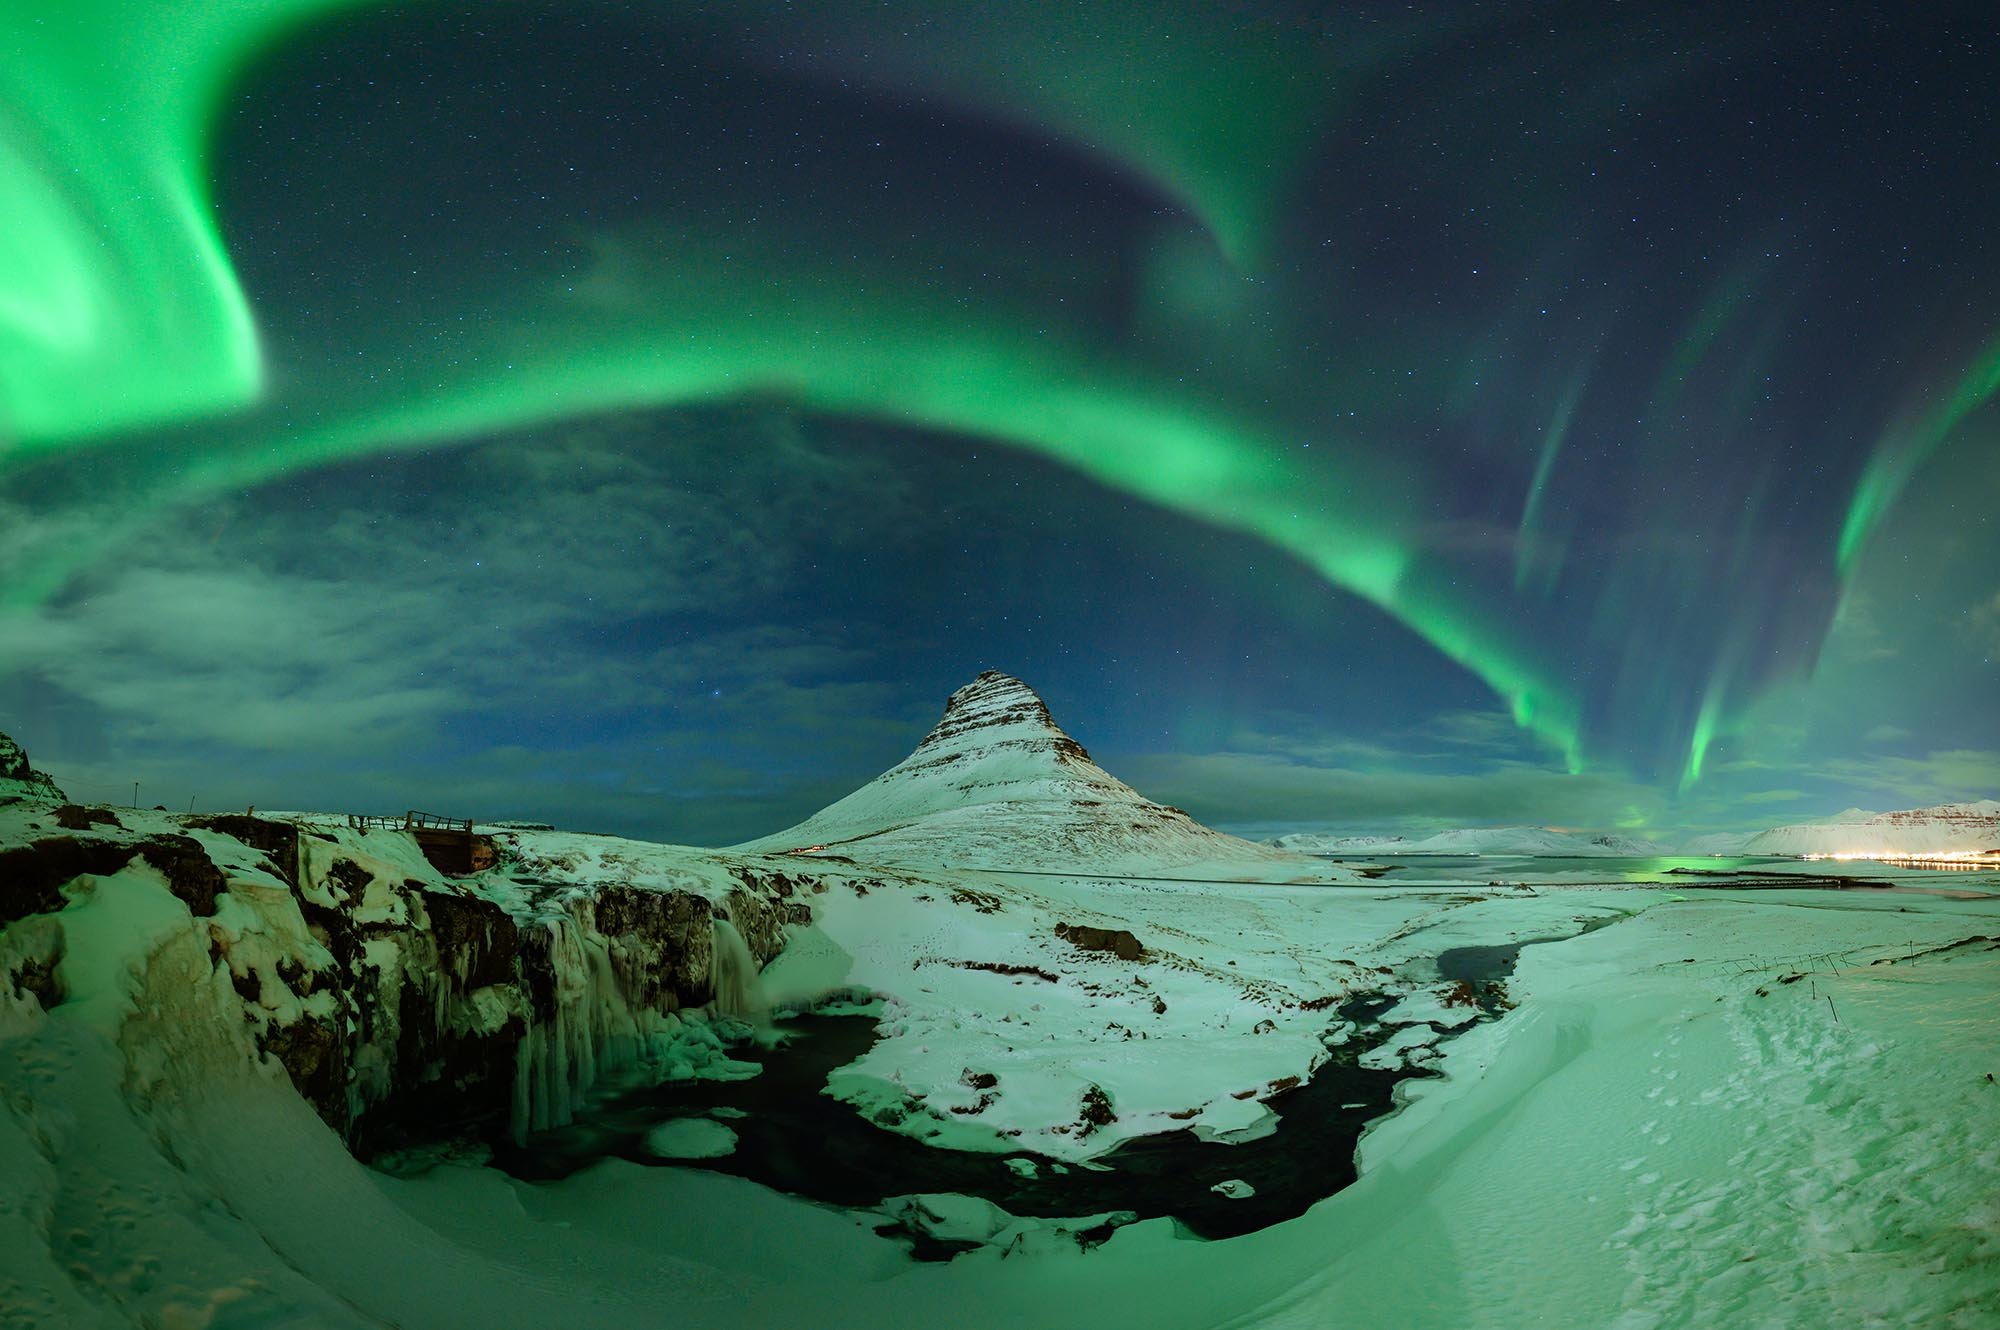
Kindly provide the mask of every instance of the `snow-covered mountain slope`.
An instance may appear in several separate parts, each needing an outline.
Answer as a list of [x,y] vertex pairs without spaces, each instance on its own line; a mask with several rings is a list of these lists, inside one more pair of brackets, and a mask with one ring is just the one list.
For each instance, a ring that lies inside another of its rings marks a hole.
[[1542,827],[1512,826],[1448,830],[1418,840],[1399,836],[1367,837],[1296,834],[1278,837],[1272,845],[1311,854],[1515,854],[1581,857],[1596,856],[1649,856],[1663,853],[1663,848],[1654,842],[1603,833],[1564,832]]
[[1298,854],[1232,837],[1201,825],[1180,810],[1152,802],[1096,765],[1084,748],[1057,725],[1039,695],[1015,677],[989,670],[951,695],[942,718],[909,757],[852,793],[791,828],[735,848],[748,852],[823,851],[869,862],[912,866],[1121,874],[1327,880],[1327,867]]
[[8,735],[0,732],[0,800],[23,798],[62,801],[66,797],[48,775],[32,768],[24,750]]
[[1777,827],[1737,839],[1736,852],[1752,854],[1836,854],[1862,857],[1964,853],[2000,850],[2000,801],[1989,800],[1879,813],[1852,808],[1820,822]]
[[1335,854],[1348,851],[1361,852],[1400,852],[1413,841],[1403,836],[1382,836],[1360,835],[1339,836],[1316,833],[1290,833],[1270,839],[1267,843],[1278,848],[1314,855]]

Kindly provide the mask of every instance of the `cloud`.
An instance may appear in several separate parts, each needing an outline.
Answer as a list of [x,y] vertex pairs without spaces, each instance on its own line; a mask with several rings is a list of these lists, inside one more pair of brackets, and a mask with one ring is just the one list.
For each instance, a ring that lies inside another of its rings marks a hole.
[[1812,797],[1808,792],[1797,789],[1776,789],[1738,794],[1733,797],[1735,803],[1749,805],[1791,802]]
[[[503,807],[592,826],[737,840],[809,813],[830,776],[886,766],[890,730],[919,722],[893,713],[896,689],[871,679],[895,638],[854,629],[832,611],[784,607],[800,564],[852,539],[827,512],[867,503],[892,518],[910,491],[877,456],[819,452],[780,413],[687,414],[671,418],[628,418],[324,472],[190,509],[136,517],[78,504],[45,516],[10,494],[9,514],[49,538],[90,517],[124,524],[114,552],[44,604],[0,614],[0,727],[18,733],[42,762],[79,785],[128,796],[134,778],[157,799],[342,807],[438,803],[482,816]],[[0,544],[12,549],[36,538],[17,525]]]
[[1865,794],[1886,793],[1905,807],[2000,797],[2000,751],[1983,749],[1932,750],[1921,757],[1880,755],[1862,759],[1842,759],[1825,762],[1819,770],[1826,778]]
[[1991,597],[1973,605],[1966,614],[1976,645],[1989,660],[2000,656],[2000,592],[1996,592]]
[[1460,773],[1309,765],[1284,753],[1231,752],[1133,757],[1119,763],[1119,774],[1152,797],[1181,806],[1202,820],[1234,829],[1309,828],[1343,831],[1437,830],[1448,827],[1550,822],[1594,828],[1630,827],[1647,823],[1663,809],[1664,797],[1659,790],[1604,773],[1577,775],[1524,763],[1497,763],[1481,770]]

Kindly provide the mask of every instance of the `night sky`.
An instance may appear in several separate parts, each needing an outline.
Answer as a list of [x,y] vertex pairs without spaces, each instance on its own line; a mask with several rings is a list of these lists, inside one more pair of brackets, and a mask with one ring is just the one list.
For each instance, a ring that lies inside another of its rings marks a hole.
[[1989,5],[1231,4],[366,4],[351,0],[24,0],[0,16],[0,723],[80,798],[212,807],[427,808],[717,844],[786,826],[904,755],[955,687],[988,666],[1021,675],[1114,774],[1229,830],[1409,830],[1518,821],[1676,837],[2000,792],[2000,113],[2000,22]]

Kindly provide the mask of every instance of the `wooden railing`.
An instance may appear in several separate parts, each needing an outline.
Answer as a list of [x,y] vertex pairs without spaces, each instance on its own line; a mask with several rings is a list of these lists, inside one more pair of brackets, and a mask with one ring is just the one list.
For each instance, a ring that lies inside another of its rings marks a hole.
[[373,828],[412,831],[421,829],[471,833],[473,826],[472,820],[448,818],[440,815],[410,810],[401,816],[352,814],[347,815],[347,824],[352,828],[362,830]]

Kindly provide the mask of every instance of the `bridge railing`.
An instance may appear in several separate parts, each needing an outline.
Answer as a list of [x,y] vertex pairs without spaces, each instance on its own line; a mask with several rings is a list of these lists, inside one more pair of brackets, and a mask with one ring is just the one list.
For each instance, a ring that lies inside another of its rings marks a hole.
[[360,830],[375,828],[411,831],[422,829],[470,833],[474,825],[472,819],[455,819],[436,814],[411,810],[400,816],[387,815],[349,814],[347,820],[348,827]]

